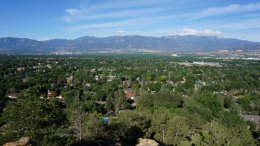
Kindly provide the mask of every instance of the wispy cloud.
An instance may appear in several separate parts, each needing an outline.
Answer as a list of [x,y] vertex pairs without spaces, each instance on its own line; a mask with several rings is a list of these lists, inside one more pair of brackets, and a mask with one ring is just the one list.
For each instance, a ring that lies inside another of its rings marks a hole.
[[114,34],[119,36],[122,35],[140,35],[141,33],[141,31],[129,31],[121,30],[117,30],[117,32],[116,30]]
[[148,17],[142,18],[144,17],[139,18],[125,19],[126,20],[116,21],[107,22],[103,23],[103,22],[91,24],[86,24],[78,25],[67,27],[67,30],[71,32],[90,30],[97,29],[101,29],[116,28],[114,29],[126,28],[130,29],[130,28],[134,27],[136,28],[146,26],[150,26],[162,24],[163,22],[172,19],[170,18],[174,18],[174,16],[155,16],[153,17]]
[[73,26],[67,28],[67,30],[71,31],[72,32],[85,30],[96,29],[104,29],[111,28],[124,27],[128,26],[127,27],[136,25],[137,21],[138,20],[134,19],[132,20],[128,20],[113,22],[101,23],[89,24],[85,24]]
[[198,13],[197,12],[193,18],[201,18],[205,17],[221,15],[233,13],[246,12],[254,11],[259,10],[260,10],[260,2],[256,3],[252,3],[244,5],[238,4],[232,4],[227,6],[221,7],[214,7],[208,8]]
[[64,10],[70,15],[68,16],[73,16],[79,12],[77,11],[79,10],[75,9],[71,8],[73,9],[68,9]]
[[189,28],[183,28],[181,31],[176,33],[176,34],[184,36],[189,35],[204,36],[220,36],[223,34],[219,31],[215,31],[210,29],[198,30],[193,29]]
[[85,5],[82,1],[81,3],[81,7],[77,8],[73,8],[65,9],[65,12],[68,14],[61,19],[67,22],[74,22],[78,21],[91,20],[109,18],[128,17],[132,16],[145,15],[152,14],[164,11],[167,11],[167,8],[161,8],[163,7],[158,8],[157,6],[162,4],[164,5],[170,2],[169,0],[155,1],[157,0],[141,0],[143,1],[137,0],[125,1],[117,0],[111,1],[113,0],[109,0],[105,2],[100,2],[96,4],[92,5],[87,3]]
[[135,9],[123,10],[111,12],[97,14],[85,13],[79,10],[73,9],[67,9],[66,11],[69,15],[62,18],[63,20],[67,22],[71,22],[87,20],[91,20],[102,19],[107,18],[105,19],[114,18],[123,18],[132,16],[136,16],[136,17],[140,16],[140,14],[148,16],[151,14],[157,13],[160,12],[167,11],[166,9],[160,8],[155,8],[151,9]]

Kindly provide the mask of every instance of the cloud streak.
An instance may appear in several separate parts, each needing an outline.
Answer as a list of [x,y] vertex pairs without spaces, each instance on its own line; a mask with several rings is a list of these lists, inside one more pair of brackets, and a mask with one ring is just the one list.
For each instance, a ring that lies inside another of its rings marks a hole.
[[193,17],[194,19],[207,17],[214,16],[229,14],[236,13],[244,12],[248,12],[253,11],[260,10],[260,2],[256,3],[252,3],[244,5],[238,4],[233,4],[223,7],[214,7],[208,8],[198,13]]
[[125,28],[123,29],[127,28],[129,29],[133,27],[137,28],[139,27],[148,26],[159,25],[168,20],[174,18],[174,16],[156,16],[154,17],[148,17],[142,18],[144,17],[139,18],[125,19],[126,20],[107,22],[103,23],[102,21],[101,23],[87,24],[78,25],[67,27],[67,29],[68,31],[73,32],[85,30],[102,29],[114,28],[116,29]]
[[104,19],[115,18],[122,18],[134,16],[136,17],[140,16],[141,13],[143,17],[144,16],[148,16],[155,13],[167,11],[167,10],[160,8],[155,8],[153,9],[137,9],[123,10],[112,12],[96,14],[91,14],[85,13],[79,10],[73,9],[67,9],[66,11],[69,15],[62,18],[64,21],[68,22],[72,22],[88,20]]
[[120,0],[109,0],[105,2],[100,2],[94,5],[81,3],[81,7],[79,8],[74,8],[64,9],[67,14],[67,15],[62,17],[62,19],[66,22],[74,22],[87,20],[91,20],[109,18],[115,18],[145,15],[149,15],[160,12],[167,11],[168,9],[164,7],[160,7],[158,8],[159,5],[166,5],[171,1],[169,0],[163,0],[159,2],[155,0],[141,0],[143,1],[138,0],[124,1],[124,2]]
[[70,15],[68,16],[75,16],[73,15],[77,14],[78,10],[76,9],[68,9],[64,10]]
[[198,30],[193,29],[189,28],[184,28],[179,32],[176,34],[183,36],[189,35],[204,36],[220,36],[223,34],[219,31],[214,31],[210,29]]

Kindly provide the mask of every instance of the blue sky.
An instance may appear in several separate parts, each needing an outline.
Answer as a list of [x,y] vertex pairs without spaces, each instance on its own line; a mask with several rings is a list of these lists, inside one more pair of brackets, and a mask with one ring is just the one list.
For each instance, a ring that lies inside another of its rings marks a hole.
[[40,40],[44,40],[56,38],[61,38],[72,39],[83,36],[95,36],[99,37],[115,35],[136,35],[155,36],[178,35],[201,35],[212,36],[229,37],[260,42],[260,0],[0,0],[0,37],[25,37]]

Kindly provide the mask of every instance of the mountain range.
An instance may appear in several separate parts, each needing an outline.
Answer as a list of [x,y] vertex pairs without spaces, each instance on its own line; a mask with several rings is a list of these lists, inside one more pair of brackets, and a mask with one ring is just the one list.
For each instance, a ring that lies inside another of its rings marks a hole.
[[229,38],[225,38],[213,36],[181,36],[177,35],[173,36],[165,36],[159,37],[145,36],[134,35],[130,36],[116,36],[102,37],[102,38],[86,36],[75,39],[67,40],[69,39],[53,39],[49,40],[41,41],[25,38],[16,38],[12,37],[0,38],[0,53],[6,53],[25,54],[29,53],[34,54],[50,54],[56,52],[71,52],[72,54],[77,53],[102,53],[111,52],[109,53],[122,52],[126,53],[129,52],[201,52],[221,50],[245,50],[243,51],[252,50],[260,50],[260,42],[254,42]]

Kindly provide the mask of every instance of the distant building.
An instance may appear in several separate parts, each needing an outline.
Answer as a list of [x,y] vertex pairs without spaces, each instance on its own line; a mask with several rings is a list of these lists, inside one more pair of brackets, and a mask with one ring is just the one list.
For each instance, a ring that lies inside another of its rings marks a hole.
[[64,97],[62,95],[61,96],[59,92],[48,90],[47,95],[47,99],[51,99],[56,98],[60,100],[64,100]]
[[124,94],[127,100],[134,100],[135,98],[135,96],[131,88],[126,88],[128,89],[124,89]]
[[95,104],[104,105],[106,104],[106,101],[102,101],[100,100],[95,102],[97,103]]
[[199,80],[198,80],[195,82],[204,86],[206,86],[206,82]]
[[66,80],[68,84],[71,84],[73,80],[73,76],[69,76],[71,77],[67,77]]
[[49,64],[47,64],[46,67],[50,69],[52,69],[52,66]]
[[64,97],[61,95],[54,97],[61,100],[64,100]]
[[56,96],[56,92],[54,91],[48,90],[47,96],[49,97],[47,98],[55,97]]
[[25,67],[19,67],[18,66],[17,71],[24,71],[25,69]]
[[116,77],[111,75],[107,77],[107,81],[110,82]]
[[85,84],[87,87],[91,87],[91,83],[87,82]]
[[[59,92],[48,90],[47,95],[47,99],[54,99],[55,98],[63,101],[64,99],[64,97],[59,93],[61,92]],[[40,98],[44,98],[42,95]]]

